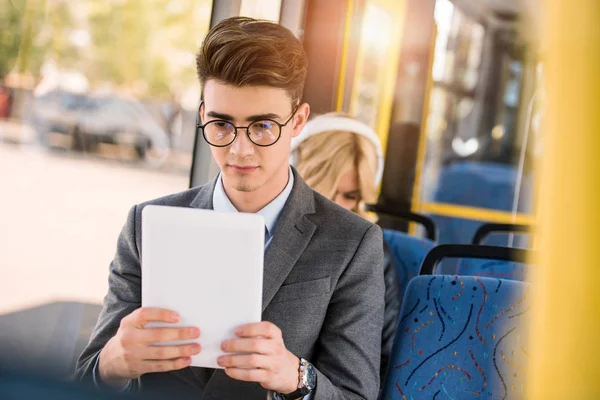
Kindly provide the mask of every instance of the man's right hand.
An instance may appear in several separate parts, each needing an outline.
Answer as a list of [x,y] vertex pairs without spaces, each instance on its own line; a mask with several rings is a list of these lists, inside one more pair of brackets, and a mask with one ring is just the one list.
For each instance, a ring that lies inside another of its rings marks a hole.
[[176,328],[143,328],[150,322],[158,322],[175,323],[179,321],[179,315],[175,312],[166,309],[150,308],[139,308],[121,320],[119,329],[115,336],[109,340],[101,352],[99,358],[98,372],[101,380],[106,384],[116,387],[123,387],[129,379],[135,379],[146,373],[153,372],[162,372],[181,369],[191,365],[191,356],[200,353],[200,345],[196,343],[187,345],[159,346],[153,344],[159,342],[196,339],[200,334],[199,329],[194,327]]

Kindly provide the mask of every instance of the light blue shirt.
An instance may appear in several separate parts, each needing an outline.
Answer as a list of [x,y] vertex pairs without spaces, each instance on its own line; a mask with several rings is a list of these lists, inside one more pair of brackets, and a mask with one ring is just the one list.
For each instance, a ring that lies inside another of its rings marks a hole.
[[[263,217],[265,221],[265,249],[267,248],[273,236],[276,223],[289,197],[293,187],[294,181],[294,177],[291,168],[289,168],[288,183],[282,192],[268,204],[256,213]],[[238,212],[238,211],[227,196],[223,186],[221,173],[219,175],[213,193],[213,210],[220,212]]]

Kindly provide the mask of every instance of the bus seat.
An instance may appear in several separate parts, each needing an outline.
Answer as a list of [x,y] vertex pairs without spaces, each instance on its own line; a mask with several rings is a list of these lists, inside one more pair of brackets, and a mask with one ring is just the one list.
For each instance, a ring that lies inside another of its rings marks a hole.
[[385,229],[383,231],[383,237],[391,251],[396,268],[400,284],[399,295],[401,296],[400,301],[402,301],[408,282],[413,278],[418,275],[420,267],[426,255],[435,245],[432,241],[415,237],[402,232]]
[[[527,277],[527,265],[523,263],[501,260],[464,259],[459,263],[456,274],[461,275],[483,276],[524,281]],[[497,235],[499,233],[511,233],[521,235],[530,233],[535,228],[530,225],[489,223],[481,226],[475,233],[471,242],[474,245],[482,245],[491,234]],[[520,242],[516,247],[520,247],[524,244]]]
[[50,378],[44,375],[38,375],[34,373],[4,369],[0,365],[0,399],[5,400],[36,400],[40,399],[51,400],[80,400],[139,399],[142,397],[135,393],[118,392],[105,388],[97,388],[93,386],[79,382],[61,380]]
[[[464,161],[454,163],[442,168],[437,180],[436,189],[432,195],[431,202],[503,211],[512,211],[513,201],[517,179],[517,169],[513,166],[503,164],[487,162]],[[439,215],[431,215],[439,229],[439,237],[438,242],[442,244],[465,244],[470,242],[474,234],[480,226],[486,222]],[[531,213],[532,196],[531,189],[532,176],[524,175],[521,187],[520,198],[517,211],[521,213]],[[489,244],[506,246],[508,235],[497,235],[490,240]],[[451,268],[442,266],[443,273],[454,273]]]
[[523,281],[527,280],[527,265],[523,263],[495,260],[487,260],[463,259],[458,266],[457,271],[457,275],[465,275],[485,277],[492,277],[504,279]]
[[485,398],[506,399],[520,399],[525,397],[526,367],[528,356],[527,313],[531,302],[530,285],[522,282],[483,277],[467,277],[443,275],[422,275],[415,278],[409,283],[403,304],[392,356],[381,398],[388,399],[422,399],[451,398],[464,400]]
[[53,302],[7,314],[0,315],[0,364],[5,360],[10,360],[9,365],[0,365],[0,367],[10,368],[16,370],[42,374],[53,378],[62,379],[69,377],[73,372],[76,360],[86,344],[93,329],[101,309],[101,305],[72,302]]
[[379,222],[378,222],[383,229],[400,230],[396,228],[392,228],[380,222],[387,218],[396,221],[401,221],[404,223],[412,222],[417,224],[424,229],[424,234],[426,238],[434,242],[437,242],[438,234],[438,230],[436,225],[434,219],[424,214],[403,210],[407,206],[400,204],[379,203],[377,204],[368,204],[365,206],[366,210],[377,214],[379,218]]

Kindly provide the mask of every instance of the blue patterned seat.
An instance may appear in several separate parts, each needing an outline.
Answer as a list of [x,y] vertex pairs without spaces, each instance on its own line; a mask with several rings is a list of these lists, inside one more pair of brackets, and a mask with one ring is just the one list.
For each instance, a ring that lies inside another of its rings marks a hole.
[[457,275],[468,275],[484,277],[490,277],[522,281],[526,280],[527,276],[527,265],[522,263],[512,262],[509,261],[493,260],[462,259],[457,270]]
[[391,251],[396,268],[400,284],[399,295],[401,296],[400,301],[402,301],[408,282],[413,278],[418,275],[421,264],[426,255],[435,245],[432,241],[415,237],[402,232],[384,229],[383,236]]
[[[457,275],[463,275],[482,276],[524,281],[527,277],[528,265],[523,263],[501,260],[491,260],[473,259],[465,258],[458,264]],[[485,240],[492,234],[496,237],[498,233],[512,232],[518,235],[528,234],[533,227],[529,225],[507,224],[484,224],[475,234],[472,240],[473,245],[480,245],[489,242]],[[517,247],[527,246],[527,242],[523,240],[523,237],[516,237],[520,240],[516,241]]]
[[[489,162],[469,161],[464,161],[445,166],[441,170],[437,180],[436,189],[427,201],[439,203],[511,212],[513,206],[513,200],[518,172],[514,166]],[[431,215],[439,231],[438,244],[469,244],[475,232],[488,221],[466,219],[437,215]],[[524,175],[521,187],[519,204],[517,208],[518,212],[528,214],[532,213],[532,176]],[[459,260],[448,260],[440,265],[440,272],[447,274],[456,274]],[[498,234],[486,240],[486,244],[497,246],[508,246],[508,235]],[[526,241],[520,238],[516,241],[523,245],[515,244],[516,247],[527,247]]]
[[522,282],[482,277],[466,277],[443,275],[423,275],[415,278],[410,282],[406,292],[387,378],[381,397],[385,399],[458,399],[463,400],[488,398],[495,399],[520,399],[525,397],[526,365],[528,357],[527,334],[527,312],[530,306],[530,285]]

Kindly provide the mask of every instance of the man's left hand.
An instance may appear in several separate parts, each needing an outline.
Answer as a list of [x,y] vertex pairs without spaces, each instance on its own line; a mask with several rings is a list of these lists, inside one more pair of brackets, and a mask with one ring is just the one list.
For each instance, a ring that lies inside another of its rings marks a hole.
[[230,377],[237,380],[260,383],[265,389],[287,394],[297,390],[299,381],[299,371],[300,359],[287,350],[283,341],[281,330],[271,322],[262,322],[240,326],[235,332],[238,339],[227,340],[222,343],[221,349],[227,353],[248,353],[227,355],[219,357],[217,361],[220,366],[225,368],[225,373]]

